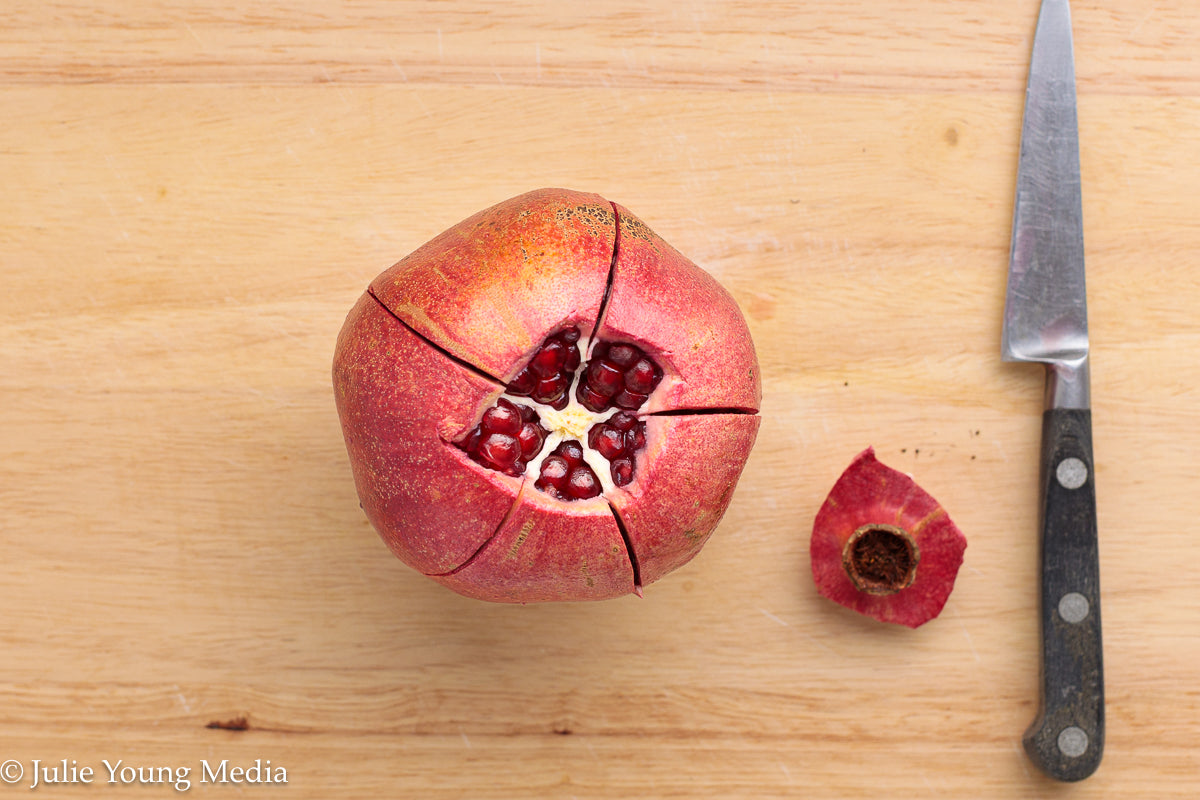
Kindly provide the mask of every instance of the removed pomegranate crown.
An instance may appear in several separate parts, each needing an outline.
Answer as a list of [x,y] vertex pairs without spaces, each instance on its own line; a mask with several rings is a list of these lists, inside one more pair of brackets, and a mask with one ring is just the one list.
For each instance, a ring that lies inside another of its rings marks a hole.
[[839,478],[816,516],[810,546],[813,577],[820,595],[877,620],[915,628],[938,616],[950,595],[964,555],[966,539],[938,502],[907,475],[878,462],[871,447],[859,454]]
[[723,516],[758,431],[761,394],[759,370],[750,331],[735,301],[723,287],[621,206],[593,194],[546,188],[512,198],[456,224],[377,277],[350,312],[338,340],[332,369],[336,400],[358,494],[367,517],[393,552],[406,564],[464,596],[504,602],[606,599],[636,592],[695,557]]

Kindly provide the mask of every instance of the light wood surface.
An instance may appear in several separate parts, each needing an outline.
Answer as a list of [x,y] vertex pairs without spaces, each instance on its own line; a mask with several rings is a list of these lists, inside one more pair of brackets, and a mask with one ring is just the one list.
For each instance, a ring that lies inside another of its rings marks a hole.
[[[1042,778],[1023,757],[1018,740],[1034,713],[1037,669],[1035,475],[1043,377],[1037,368],[999,363],[999,337],[1025,71],[1037,10],[1036,0],[819,0],[815,2],[457,3],[8,2],[0,12],[0,631],[0,761],[14,759],[27,774],[0,796],[27,794],[35,761],[93,769],[93,785],[39,786],[40,797],[167,797],[176,790],[111,783],[104,763],[191,770],[192,793],[285,798],[1193,797],[1200,782],[1200,547],[1193,517],[1200,460],[1200,224],[1200,8],[1191,0],[1074,3],[1089,289],[1109,731],[1105,760],[1095,777],[1067,789]],[[635,597],[601,604],[515,607],[468,602],[405,568],[386,551],[359,511],[328,380],[333,344],[345,314],[373,275],[451,224],[501,199],[544,185],[596,191],[627,206],[731,289],[751,323],[764,373],[763,430],[727,517],[699,559]],[[915,631],[883,627],[819,598],[809,577],[808,537],[816,510],[841,470],[867,444],[938,497],[970,540],[963,571],[942,617]],[[202,764],[221,763],[286,769],[287,785],[202,784]]]

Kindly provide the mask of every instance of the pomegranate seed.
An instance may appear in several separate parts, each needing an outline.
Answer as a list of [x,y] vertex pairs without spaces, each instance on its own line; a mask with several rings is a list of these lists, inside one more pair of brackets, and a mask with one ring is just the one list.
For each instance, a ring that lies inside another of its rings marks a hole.
[[579,466],[583,463],[584,454],[582,446],[576,441],[572,440],[561,442],[554,452],[563,457],[572,468]]
[[632,392],[626,389],[618,393],[613,399],[613,403],[618,407],[631,410],[639,408],[646,400],[649,395]]
[[632,414],[626,411],[620,411],[607,420],[607,424],[620,431],[625,432],[633,429],[637,422],[637,418]]
[[538,488],[545,489],[548,485],[562,490],[566,487],[571,468],[567,461],[561,456],[552,454],[543,461],[539,479],[535,484]]
[[511,402],[501,399],[497,405],[490,408],[484,413],[481,423],[482,430],[488,433],[506,434],[512,436],[517,435],[522,429],[522,418],[520,413]]
[[558,376],[566,358],[566,347],[562,342],[552,339],[538,350],[530,364],[530,369],[542,378]]
[[645,423],[640,423],[633,428],[625,433],[626,448],[628,452],[635,452],[643,448],[646,442]]
[[577,391],[577,400],[588,409],[598,414],[608,408],[609,404],[608,398],[596,392],[588,385],[581,383]]
[[628,368],[634,364],[641,355],[640,350],[632,345],[623,344],[615,344],[609,347],[607,355],[607,359],[619,368],[623,370]]
[[544,403],[551,404],[556,400],[563,396],[568,386],[566,378],[560,375],[546,378],[539,380],[532,394],[533,399]]
[[618,486],[626,486],[632,481],[633,475],[633,461],[629,458],[621,458],[611,462],[610,469],[613,481]]
[[571,470],[567,491],[573,498],[584,499],[594,497],[600,494],[600,484],[595,475],[589,467],[582,465]]
[[625,437],[622,432],[606,425],[600,426],[594,447],[607,460],[612,461],[625,453]]
[[507,386],[508,393],[520,396],[527,396],[531,394],[536,386],[537,378],[527,366],[521,370]]
[[559,338],[567,344],[574,344],[580,339],[580,330],[576,327],[572,327],[567,329],[566,329],[559,334]]
[[611,397],[621,389],[625,381],[619,368],[609,362],[601,360],[591,362],[587,372],[587,384],[595,392],[606,397]]
[[482,438],[482,431],[480,425],[472,430],[465,441],[459,446],[469,454],[473,454],[477,453],[479,444]]
[[648,358],[643,357],[625,373],[625,387],[632,392],[647,395],[654,389],[661,377],[659,370]]
[[531,459],[540,451],[544,441],[545,432],[538,424],[531,422],[527,422],[522,427],[517,437],[521,450],[521,457],[526,461]]
[[486,461],[495,466],[502,469],[514,465],[521,453],[520,446],[515,437],[503,434],[496,433],[488,435],[480,444],[478,451],[480,456]]

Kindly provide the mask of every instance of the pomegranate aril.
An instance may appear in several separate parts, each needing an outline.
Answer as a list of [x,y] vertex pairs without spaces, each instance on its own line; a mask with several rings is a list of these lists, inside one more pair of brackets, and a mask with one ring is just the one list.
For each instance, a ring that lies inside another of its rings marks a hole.
[[599,432],[596,437],[596,441],[593,446],[605,459],[612,461],[625,453],[626,447],[624,434],[614,428],[605,425],[599,427]]
[[648,395],[656,386],[661,377],[660,370],[647,358],[643,357],[626,372],[624,382],[626,389],[639,394]]
[[489,435],[480,442],[478,452],[484,461],[501,469],[513,466],[521,454],[521,448],[516,438],[504,434],[494,433]]
[[627,452],[635,452],[645,446],[645,423],[639,423],[633,428],[625,432],[625,440]]
[[477,454],[480,441],[482,440],[483,434],[480,426],[476,426],[467,437],[459,446],[470,455]]
[[535,484],[538,488],[545,490],[547,486],[564,489],[566,486],[571,467],[563,457],[558,455],[550,455],[542,463],[539,479]]
[[550,377],[539,380],[532,394],[533,399],[550,405],[563,396],[568,386],[566,378],[560,375]]
[[629,458],[620,458],[612,462],[610,466],[611,475],[614,483],[618,486],[625,486],[632,482],[634,469],[632,460]]
[[566,347],[562,342],[552,339],[546,343],[538,350],[530,364],[530,369],[540,377],[554,377],[558,375],[566,359]]
[[633,365],[641,355],[640,350],[632,345],[620,343],[609,346],[606,357],[611,362],[621,369],[624,370]]
[[613,399],[613,402],[617,407],[625,409],[632,410],[639,408],[647,399],[649,395],[629,391],[628,389],[620,391]]
[[581,383],[578,388],[576,395],[579,402],[589,410],[595,413],[601,413],[609,407],[609,398],[596,392],[587,384]]
[[618,367],[608,362],[601,360],[591,362],[587,372],[587,384],[594,392],[605,397],[610,397],[617,393],[625,384],[625,379]]
[[484,414],[481,422],[481,426],[484,432],[512,435],[516,436],[522,429],[522,415],[511,402],[501,399],[496,406],[490,407]]
[[536,386],[537,382],[537,377],[527,366],[520,371],[506,387],[508,393],[520,396],[527,396],[531,394]]
[[615,414],[606,421],[606,424],[620,431],[625,432],[633,429],[637,423],[637,417],[626,411],[622,411]]
[[564,458],[571,467],[576,467],[582,464],[584,459],[584,452],[582,447],[577,441],[571,440],[561,442],[554,452]]
[[532,422],[528,422],[523,425],[517,438],[520,445],[522,458],[527,461],[531,459],[540,451],[544,441],[545,431],[538,425]]
[[598,496],[601,490],[599,481],[589,466],[583,465],[572,469],[570,474],[567,489],[567,493],[572,497],[578,499],[585,499]]

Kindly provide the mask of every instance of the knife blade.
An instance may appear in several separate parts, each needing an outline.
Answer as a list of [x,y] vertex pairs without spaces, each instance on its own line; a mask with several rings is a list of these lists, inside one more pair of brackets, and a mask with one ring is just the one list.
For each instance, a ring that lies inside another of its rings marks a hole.
[[1091,421],[1088,336],[1077,113],[1069,0],[1042,0],[1033,44],[1023,122],[1002,339],[1003,360],[1044,363],[1047,376],[1040,457],[1040,596],[1041,670],[1039,711],[1022,740],[1028,756],[1046,774],[1063,781],[1078,781],[1092,774],[1100,763],[1104,745],[1104,700],[1100,611],[1098,544]]

